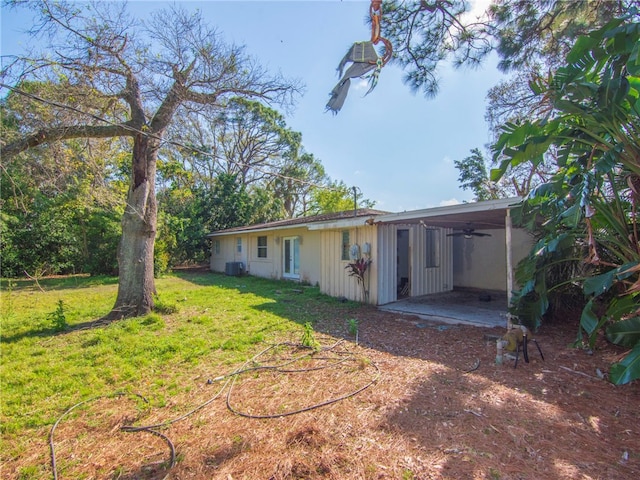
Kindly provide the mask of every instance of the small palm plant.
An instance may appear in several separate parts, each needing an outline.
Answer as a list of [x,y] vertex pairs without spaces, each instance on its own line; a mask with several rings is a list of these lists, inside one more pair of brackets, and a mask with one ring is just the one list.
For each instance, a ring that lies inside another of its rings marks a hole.
[[302,336],[301,342],[302,346],[313,349],[315,351],[320,351],[320,344],[315,337],[313,327],[310,321],[304,324],[304,330]]
[[366,288],[365,281],[365,274],[373,261],[369,258],[362,257],[346,265],[345,267],[348,271],[348,275],[356,278],[358,282],[362,289],[364,301],[368,301],[368,296],[369,292]]

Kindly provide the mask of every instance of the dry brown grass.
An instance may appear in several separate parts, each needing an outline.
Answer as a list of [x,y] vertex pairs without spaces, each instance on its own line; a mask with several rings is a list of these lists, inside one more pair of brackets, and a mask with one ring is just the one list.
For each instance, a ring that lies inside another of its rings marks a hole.
[[[288,372],[256,369],[237,378],[228,401],[240,412],[259,416],[278,415],[347,395],[364,386],[381,371],[377,383],[357,395],[330,405],[290,416],[256,419],[231,413],[225,404],[228,390],[190,417],[159,430],[175,444],[178,463],[168,471],[169,447],[163,439],[147,432],[125,433],[119,427],[130,424],[144,425],[176,418],[213,397],[224,383],[205,381],[223,373],[200,366],[192,372],[192,387],[161,408],[142,408],[139,400],[130,396],[101,399],[80,408],[61,423],[55,435],[60,479],[120,478],[225,479],[602,479],[623,480],[640,477],[640,382],[618,388],[596,377],[596,369],[606,372],[608,364],[623,352],[603,343],[593,354],[567,347],[575,336],[575,327],[546,326],[538,336],[546,361],[541,361],[537,351],[530,352],[531,363],[495,365],[495,342],[486,336],[502,332],[470,327],[439,328],[363,307],[359,312],[360,342],[342,341],[334,350],[318,354],[314,360],[306,356],[286,366]],[[22,465],[48,465],[47,430],[34,435],[30,450],[2,467],[6,479]],[[328,321],[315,327],[323,346],[333,345],[339,337],[348,334]],[[261,364],[280,364],[304,352],[288,346],[255,360]],[[479,358],[479,369],[465,374]]]

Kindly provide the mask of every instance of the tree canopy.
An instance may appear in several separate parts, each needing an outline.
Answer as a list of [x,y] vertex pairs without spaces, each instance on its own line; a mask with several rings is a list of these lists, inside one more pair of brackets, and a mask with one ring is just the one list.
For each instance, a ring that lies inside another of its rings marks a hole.
[[[30,6],[39,18],[31,32],[42,51],[33,51],[21,58],[3,58],[2,85],[2,176],[3,186],[13,185],[2,190],[3,272],[9,275],[82,272],[120,274],[120,292],[138,289],[137,298],[118,297],[112,317],[144,312],[152,303],[153,279],[148,278],[178,263],[205,261],[208,251],[205,234],[217,229],[327,211],[343,206],[340,202],[315,202],[324,188],[334,196],[337,189],[319,160],[302,147],[301,134],[290,129],[276,107],[288,107],[301,89],[299,83],[267,72],[240,47],[225,44],[217,33],[199,16],[174,7],[142,20],[129,17],[125,6],[101,2],[90,5],[44,1],[39,3],[14,1],[5,4]],[[345,185],[339,193],[352,208],[351,192]],[[126,246],[136,243],[138,250],[125,258]],[[143,273],[127,270],[133,264]],[[142,307],[121,308],[123,304]]]
[[529,0],[493,0],[485,11],[474,16],[470,14],[471,3],[467,0],[413,0],[407,1],[391,0],[383,2],[382,36],[388,39],[393,46],[393,61],[405,69],[405,81],[412,90],[421,92],[428,97],[437,94],[439,81],[438,70],[446,61],[457,66],[479,66],[490,52],[495,51],[500,58],[499,67],[504,72],[522,70],[535,64],[555,65],[562,60],[578,36],[604,24],[615,17],[639,6],[638,0],[595,1],[579,0],[572,1],[556,0],[533,1]]
[[[547,98],[532,93],[528,85],[546,76],[560,64],[578,36],[605,24],[615,17],[627,13],[640,6],[637,0],[600,1],[528,0],[493,0],[485,10],[472,15],[470,11],[472,4],[465,0],[400,1],[392,0],[383,3],[382,35],[389,39],[394,48],[393,61],[405,71],[405,82],[410,89],[431,98],[438,94],[440,80],[439,69],[446,63],[465,68],[474,68],[480,65],[492,51],[497,53],[499,70],[513,74],[509,79],[501,82],[490,90],[486,117],[496,138],[502,124],[527,118],[545,116],[550,108]],[[543,162],[534,166],[512,165],[509,174],[511,181],[504,192],[526,195],[532,187],[548,179],[550,166]],[[474,156],[457,161],[464,172],[474,167],[466,162]]]
[[[32,34],[44,42],[45,48],[26,57],[16,59],[2,71],[3,87],[21,95],[29,102],[46,103],[64,113],[49,119],[33,116],[34,124],[22,126],[18,136],[2,145],[1,154],[6,159],[30,149],[59,141],[84,138],[120,138],[128,141],[131,156],[129,187],[122,222],[122,235],[118,252],[119,280],[118,297],[109,318],[143,314],[153,308],[154,280],[154,243],[157,226],[156,176],[158,153],[164,144],[167,131],[176,118],[185,113],[198,114],[212,108],[226,108],[232,99],[241,97],[289,105],[300,89],[299,83],[268,72],[239,47],[225,43],[214,29],[207,25],[199,13],[190,13],[177,7],[155,13],[143,21],[130,18],[123,3],[101,2],[79,6],[72,2],[25,2],[40,17]],[[26,81],[45,82],[51,87],[37,97],[22,88]]]

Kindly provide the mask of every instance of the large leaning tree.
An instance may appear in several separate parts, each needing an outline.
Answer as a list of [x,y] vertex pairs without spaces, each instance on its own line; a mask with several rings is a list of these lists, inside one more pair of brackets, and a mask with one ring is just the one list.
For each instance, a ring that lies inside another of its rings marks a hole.
[[24,102],[45,102],[58,111],[57,119],[43,123],[35,116],[22,126],[18,137],[3,142],[0,153],[4,159],[34,148],[46,148],[54,142],[86,138],[121,138],[131,150],[130,181],[122,223],[122,235],[118,253],[119,285],[116,303],[107,318],[114,319],[145,314],[152,310],[155,291],[153,262],[157,220],[155,182],[158,153],[169,125],[183,114],[210,111],[212,107],[223,109],[231,99],[241,97],[288,106],[301,88],[297,83],[268,73],[239,47],[224,43],[215,30],[206,25],[200,13],[191,13],[176,7],[152,15],[143,21],[134,20],[127,14],[126,5],[118,2],[81,3],[43,0],[26,2],[15,0],[3,3],[7,6],[23,4],[32,9],[37,17],[31,32],[35,45],[41,46],[23,57],[3,58],[2,90],[21,94],[21,85],[28,81],[44,81],[53,85],[50,98],[24,93]]

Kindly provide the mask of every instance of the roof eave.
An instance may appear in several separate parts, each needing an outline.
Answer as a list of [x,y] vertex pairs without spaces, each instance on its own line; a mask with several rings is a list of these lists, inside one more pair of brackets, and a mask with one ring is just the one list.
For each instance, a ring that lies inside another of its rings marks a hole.
[[237,235],[258,232],[265,232],[283,230],[289,230],[299,228],[307,228],[309,224],[294,224],[290,225],[253,228],[247,228],[231,231],[227,231],[213,232],[205,236],[209,237],[224,236]]
[[310,224],[308,227],[309,230],[322,230],[333,229],[346,228],[356,226],[371,225],[375,219],[379,217],[379,215],[373,215],[369,216],[361,216],[348,219],[336,220],[328,222],[319,222],[315,224]]
[[509,197],[511,198],[484,201],[480,202],[467,203],[438,207],[433,207],[420,210],[414,210],[405,212],[385,214],[376,217],[376,223],[396,223],[405,220],[412,220],[418,218],[424,218],[462,213],[478,212],[507,209],[512,206],[522,201],[522,197]]
[[260,233],[283,230],[290,230],[298,228],[302,228],[311,231],[345,228],[356,226],[370,225],[377,216],[372,215],[370,216],[362,216],[345,219],[322,222],[318,222],[307,224],[298,224],[282,226],[266,227],[251,229],[245,229],[223,232],[215,232],[205,235],[208,237],[231,236],[252,233]]

